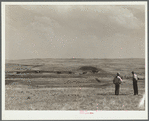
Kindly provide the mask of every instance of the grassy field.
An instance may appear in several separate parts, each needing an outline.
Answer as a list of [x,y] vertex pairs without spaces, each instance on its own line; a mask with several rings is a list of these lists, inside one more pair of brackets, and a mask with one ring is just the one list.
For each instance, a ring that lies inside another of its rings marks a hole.
[[[5,109],[8,110],[145,110],[145,108],[139,107],[140,101],[145,91],[145,59],[31,59],[27,60],[6,61],[5,68]],[[123,78],[123,82],[120,86],[120,95],[114,95],[115,90],[115,86],[112,81],[117,72],[120,72]],[[131,71],[135,71],[140,79],[138,82],[139,95],[134,97],[133,92],[132,78]]]

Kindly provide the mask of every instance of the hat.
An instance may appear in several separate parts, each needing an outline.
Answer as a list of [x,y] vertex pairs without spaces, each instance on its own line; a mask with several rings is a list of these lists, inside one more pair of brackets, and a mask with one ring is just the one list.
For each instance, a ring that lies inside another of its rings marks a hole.
[[121,74],[118,72],[117,75],[118,76]]

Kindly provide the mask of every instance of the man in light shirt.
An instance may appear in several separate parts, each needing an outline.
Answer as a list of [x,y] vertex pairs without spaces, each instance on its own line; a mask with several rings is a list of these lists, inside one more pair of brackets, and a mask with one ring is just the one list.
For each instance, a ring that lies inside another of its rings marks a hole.
[[119,91],[120,85],[122,82],[122,80],[120,76],[120,73],[117,73],[117,75],[114,79],[113,82],[115,85],[115,95],[119,95]]
[[138,88],[137,84],[138,78],[136,74],[132,71],[133,79],[133,83],[134,95],[138,95]]

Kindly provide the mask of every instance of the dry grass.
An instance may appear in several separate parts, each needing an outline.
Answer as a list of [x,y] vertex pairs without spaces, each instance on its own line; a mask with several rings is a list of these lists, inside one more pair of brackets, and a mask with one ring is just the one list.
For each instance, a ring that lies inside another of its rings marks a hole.
[[[144,60],[109,60],[97,60],[99,59],[91,60],[85,60],[81,59],[75,60],[63,59],[65,60],[52,59],[48,61],[48,58],[43,60],[25,60],[13,61],[6,64],[6,78],[5,82],[6,86],[5,100],[5,109],[8,110],[144,110],[144,108],[139,108],[139,104],[143,95],[145,91],[145,80],[139,80],[138,84],[139,90],[139,95],[134,97],[133,92],[133,87],[132,82],[130,78],[124,80],[124,82],[120,88],[120,95],[118,96],[114,95],[115,88],[112,82],[114,76],[118,70],[121,72],[122,76],[127,75],[128,71],[131,73],[131,70],[136,70],[137,74],[145,78],[145,68],[143,71],[144,65]],[[84,70],[80,70],[81,67],[93,67],[93,69],[96,69],[100,72],[96,73],[92,73],[91,68]],[[134,68],[130,62],[138,64],[138,66]],[[18,75],[15,71],[26,73],[23,75]],[[33,72],[39,70],[41,71],[37,73]],[[73,73],[64,73],[70,71]],[[82,73],[86,71],[88,73]],[[57,71],[60,72],[62,73],[57,73]]]

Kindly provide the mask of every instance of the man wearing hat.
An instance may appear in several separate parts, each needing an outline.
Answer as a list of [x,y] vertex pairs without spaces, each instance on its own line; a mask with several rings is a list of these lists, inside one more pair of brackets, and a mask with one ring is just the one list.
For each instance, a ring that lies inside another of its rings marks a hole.
[[122,82],[122,80],[120,76],[120,73],[117,73],[117,75],[114,79],[113,82],[115,85],[115,95],[119,95],[119,91],[120,85]]
[[138,88],[137,84],[138,78],[136,74],[135,75],[134,71],[132,71],[133,79],[133,83],[134,95],[138,95]]

